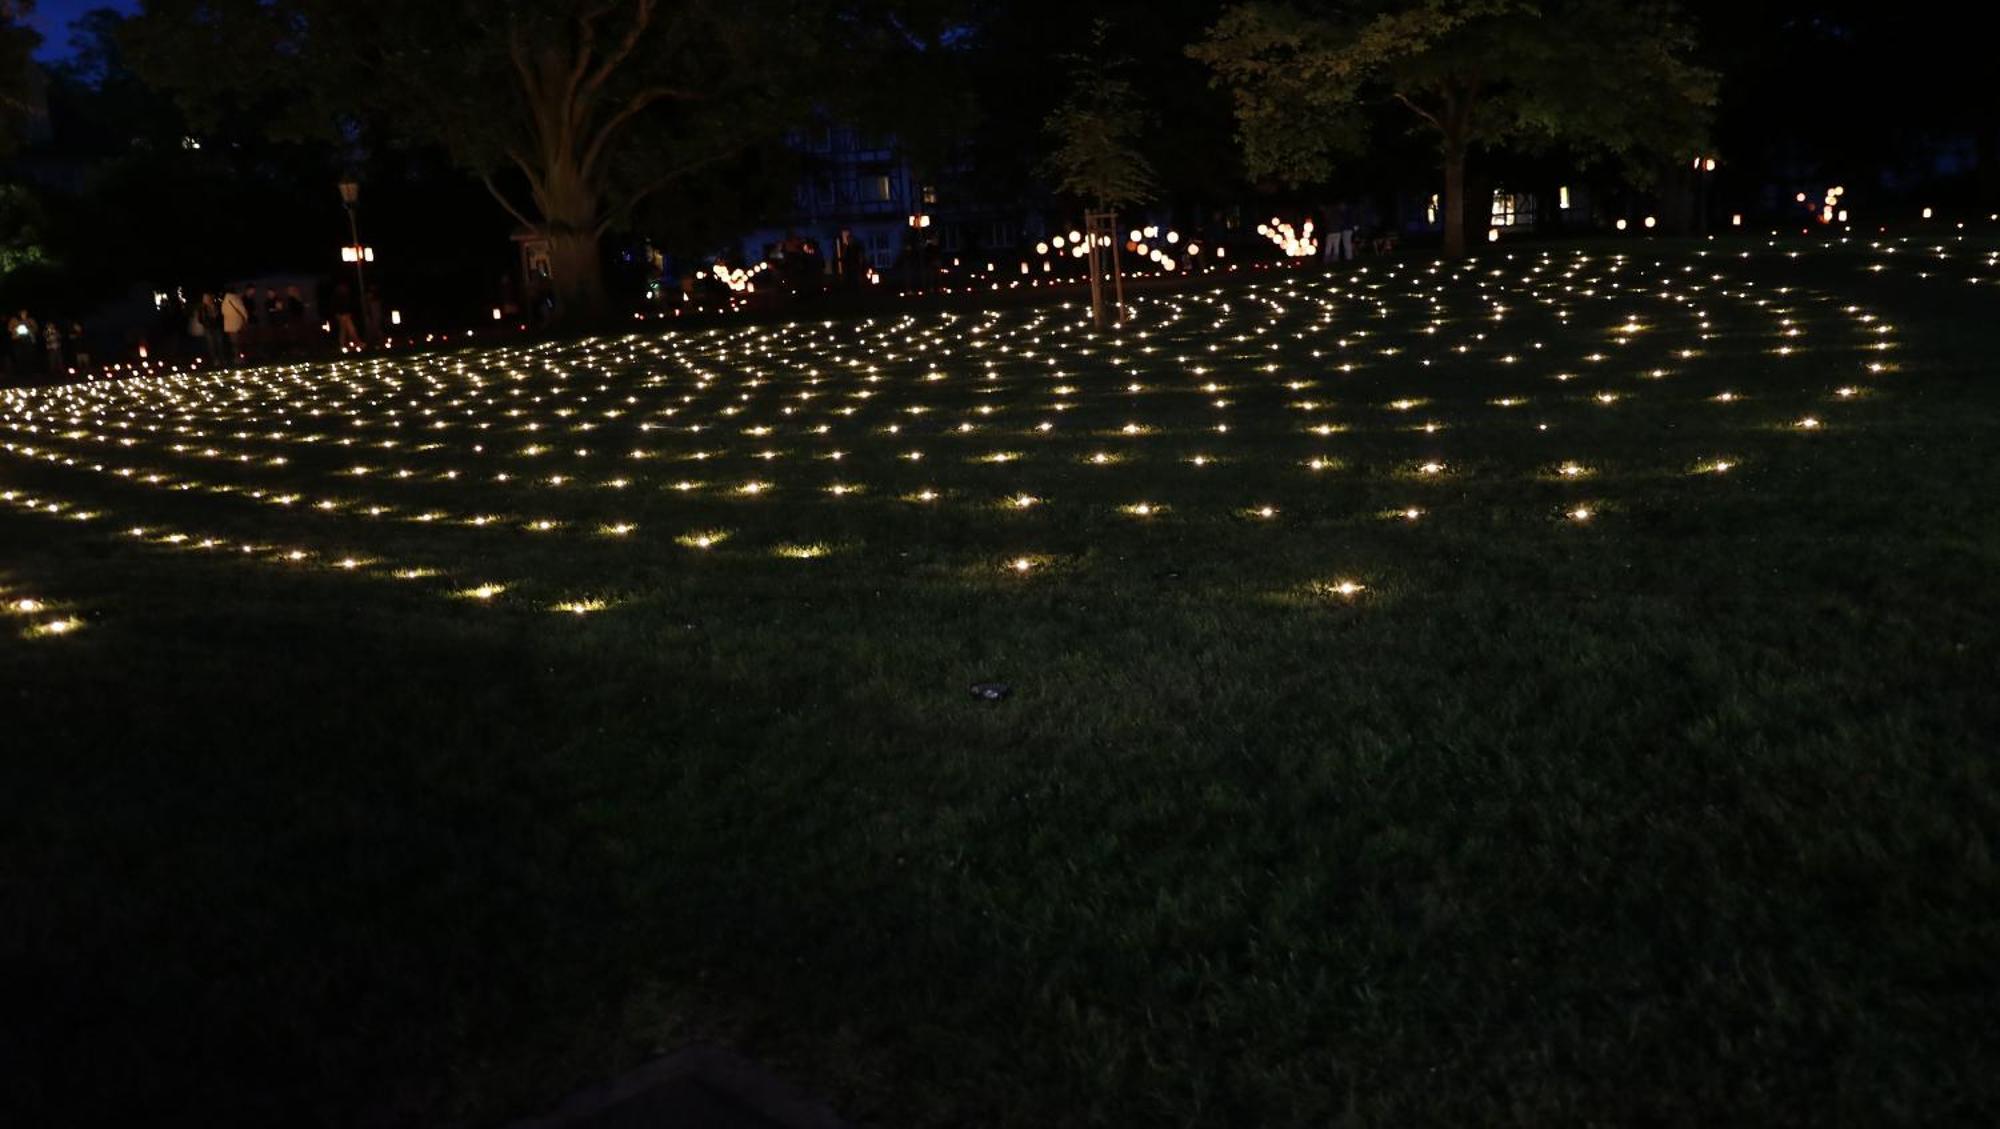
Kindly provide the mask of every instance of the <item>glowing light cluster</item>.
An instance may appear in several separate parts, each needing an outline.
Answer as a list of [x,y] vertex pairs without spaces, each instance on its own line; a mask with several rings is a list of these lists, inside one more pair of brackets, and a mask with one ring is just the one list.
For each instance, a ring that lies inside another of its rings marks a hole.
[[1289,223],[1274,216],[1269,223],[1259,224],[1256,229],[1257,234],[1268,239],[1280,249],[1286,256],[1296,258],[1309,258],[1318,253],[1319,244],[1314,235],[1314,221],[1305,219],[1296,229]]

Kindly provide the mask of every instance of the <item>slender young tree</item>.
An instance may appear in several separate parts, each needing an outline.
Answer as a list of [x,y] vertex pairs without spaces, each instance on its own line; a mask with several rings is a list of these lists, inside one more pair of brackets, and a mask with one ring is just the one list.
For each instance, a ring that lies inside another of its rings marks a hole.
[[25,22],[33,10],[32,0],[0,0],[0,152],[10,151],[20,143],[32,120],[41,110],[37,100],[39,74],[32,58],[43,37]]
[[1255,0],[1230,7],[1189,54],[1211,66],[1215,84],[1231,92],[1248,171],[1298,184],[1326,178],[1338,158],[1358,151],[1374,108],[1390,103],[1436,139],[1441,164],[1445,254],[1456,257],[1466,252],[1466,165],[1477,147],[1558,139],[1630,159],[1648,153],[1676,156],[1694,152],[1703,141],[1707,110],[1714,103],[1715,76],[1687,60],[1692,41],[1673,4],[1657,0],[1377,0],[1285,3]]
[[[1117,209],[1149,199],[1157,192],[1153,168],[1137,146],[1148,120],[1136,91],[1124,75],[1131,61],[1111,51],[1109,22],[1096,20],[1084,51],[1066,56],[1071,72],[1068,93],[1044,122],[1044,130],[1055,144],[1043,167],[1062,191],[1087,199],[1115,232]],[[1094,323],[1101,327],[1104,320],[1102,271],[1107,252],[1098,242],[1097,216],[1086,225]],[[1124,321],[1122,274],[1118,268],[1119,245],[1114,239],[1109,250],[1116,306],[1114,320]]]
[[1048,116],[1043,127],[1054,145],[1044,164],[1044,171],[1062,191],[1090,200],[1098,211],[1110,211],[1151,199],[1157,189],[1153,167],[1137,145],[1149,121],[1136,91],[1123,74],[1130,61],[1121,56],[1106,54],[1110,37],[1108,24],[1100,20],[1094,25],[1087,52],[1069,55],[1070,83],[1066,98]]

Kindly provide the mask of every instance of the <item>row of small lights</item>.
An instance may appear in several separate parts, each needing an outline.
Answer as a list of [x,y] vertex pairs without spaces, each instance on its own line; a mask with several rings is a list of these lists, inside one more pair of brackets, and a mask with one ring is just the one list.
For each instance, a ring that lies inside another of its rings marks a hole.
[[[1141,502],[1126,507],[1126,511],[1136,516],[1148,516],[1165,509],[1160,506],[1156,511],[1154,504]],[[484,585],[466,591],[475,598],[489,599],[498,594],[499,590],[490,585]],[[1418,468],[1420,473],[1435,474],[1442,472],[1444,468],[1442,463],[1426,463]],[[1569,516],[1574,520],[1588,520],[1592,512],[1586,507],[1580,507],[1570,512]],[[1807,417],[1796,424],[1801,428],[1810,430],[1819,427],[1819,421],[1814,417]],[[810,551],[810,547],[801,547],[801,552],[781,554],[800,556],[808,559],[821,553]],[[1265,517],[1274,516],[1275,510],[1271,507],[1259,507],[1254,511]],[[1712,469],[1727,470],[1730,464],[1719,460]],[[342,567],[353,568],[355,563],[350,559],[342,562]],[[1726,392],[1720,399],[1726,401],[1731,398]],[[1851,395],[1851,390],[1843,389],[1842,395]],[[301,554],[303,550],[291,550],[292,554]],[[1411,516],[1420,511],[1412,510],[1407,512]],[[1399,401],[1405,407],[1409,406],[1407,402]],[[479,591],[486,591],[485,595],[479,595]],[[1562,474],[1569,475],[1566,469]],[[1020,568],[1013,571],[1026,571]],[[934,492],[926,491],[931,494],[935,496]],[[1298,297],[1295,293],[1291,297]]]
[[47,615],[56,609],[45,599],[30,596],[7,593],[0,596],[0,611],[28,621],[28,625],[22,632],[23,637],[31,639],[56,638],[72,634],[84,627],[84,620],[74,615],[57,615],[51,618]]

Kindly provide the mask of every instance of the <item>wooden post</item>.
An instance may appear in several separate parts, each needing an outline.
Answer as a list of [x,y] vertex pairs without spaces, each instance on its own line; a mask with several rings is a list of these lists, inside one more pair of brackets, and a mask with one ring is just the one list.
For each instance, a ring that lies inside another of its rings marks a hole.
[[1113,235],[1111,246],[1115,309],[1116,314],[1115,323],[1122,326],[1125,315],[1122,280],[1122,242],[1115,232],[1116,220],[1115,215],[1112,217]]
[[1093,320],[1095,327],[1101,329],[1104,324],[1104,286],[1106,267],[1102,256],[1109,256],[1114,308],[1113,313],[1114,324],[1122,324],[1124,316],[1122,277],[1122,241],[1117,230],[1116,212],[1088,212],[1085,218],[1085,232],[1087,243],[1092,299]]
[[1095,214],[1087,214],[1085,228],[1088,274],[1090,286],[1094,328],[1101,329],[1103,325],[1103,289],[1098,234],[1099,225]]

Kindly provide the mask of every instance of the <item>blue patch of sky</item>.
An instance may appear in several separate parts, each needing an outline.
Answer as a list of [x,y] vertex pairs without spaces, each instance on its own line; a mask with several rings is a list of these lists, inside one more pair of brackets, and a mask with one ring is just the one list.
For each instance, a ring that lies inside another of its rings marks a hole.
[[36,57],[48,62],[62,61],[71,57],[70,24],[80,16],[95,9],[108,8],[130,14],[138,10],[139,0],[38,0],[27,22],[41,33],[43,40]]

